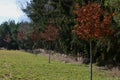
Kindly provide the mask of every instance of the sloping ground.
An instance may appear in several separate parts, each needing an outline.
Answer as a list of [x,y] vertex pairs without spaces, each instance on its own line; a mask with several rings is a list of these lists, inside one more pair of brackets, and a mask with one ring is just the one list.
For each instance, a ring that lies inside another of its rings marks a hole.
[[[24,52],[20,51],[12,51],[0,50],[0,80],[89,80],[89,66],[85,65],[79,65],[71,64],[67,64],[55,61],[52,61],[50,65],[48,62],[48,60],[47,58],[42,56],[38,56]],[[106,73],[109,73],[106,71],[98,71],[94,66],[93,69],[93,80],[120,80],[115,77],[112,77]]]

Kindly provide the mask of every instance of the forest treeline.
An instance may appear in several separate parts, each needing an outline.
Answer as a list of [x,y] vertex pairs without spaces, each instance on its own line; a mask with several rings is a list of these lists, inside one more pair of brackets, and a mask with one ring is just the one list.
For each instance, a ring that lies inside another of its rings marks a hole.
[[[92,45],[93,61],[99,65],[104,65],[109,64],[111,63],[116,65],[120,63],[120,4],[119,6],[120,0],[72,0],[31,0],[31,2],[27,3],[27,7],[22,9],[27,15],[30,18],[31,22],[29,23],[26,22],[16,23],[13,21],[5,22],[0,25],[0,47],[4,47],[8,49],[25,49],[25,50],[29,49],[31,50],[39,48],[48,49],[56,51],[62,53],[76,57],[77,55],[81,56],[85,58],[89,58],[89,41],[83,39],[79,37],[72,32],[76,23],[77,23],[75,20],[77,16],[73,13],[76,4],[80,4],[80,7],[87,5],[89,2],[94,3],[92,2],[99,4],[101,8],[102,9],[112,15],[113,15],[111,19],[111,23],[110,27],[114,30],[113,34],[108,36],[105,36],[99,39],[93,39],[92,41]],[[100,20],[102,20],[104,16],[100,16]]]

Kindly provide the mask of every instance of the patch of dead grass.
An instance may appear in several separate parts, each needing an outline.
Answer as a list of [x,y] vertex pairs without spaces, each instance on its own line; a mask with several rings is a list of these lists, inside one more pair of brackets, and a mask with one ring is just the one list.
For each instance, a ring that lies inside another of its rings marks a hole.
[[112,77],[116,77],[120,78],[120,67],[115,67],[110,70],[109,71],[109,72]]

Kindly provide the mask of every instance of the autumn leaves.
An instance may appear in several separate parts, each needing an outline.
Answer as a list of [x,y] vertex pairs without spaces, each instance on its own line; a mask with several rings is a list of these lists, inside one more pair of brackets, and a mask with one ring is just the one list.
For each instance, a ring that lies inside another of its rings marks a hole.
[[73,13],[78,17],[75,19],[77,22],[74,28],[73,32],[81,38],[83,39],[87,39],[100,38],[103,36],[108,35],[109,35],[114,31],[110,28],[111,22],[111,17],[113,16],[109,15],[111,14],[103,10],[99,4],[95,3],[90,3],[90,2],[85,6],[80,7],[80,5],[78,4],[76,4],[75,9],[74,8]]

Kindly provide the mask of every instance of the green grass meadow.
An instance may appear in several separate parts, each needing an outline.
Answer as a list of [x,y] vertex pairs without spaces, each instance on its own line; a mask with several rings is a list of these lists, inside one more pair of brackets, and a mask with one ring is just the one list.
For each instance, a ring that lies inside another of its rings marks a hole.
[[[52,61],[49,65],[47,58],[42,56],[37,56],[26,52],[20,51],[14,51],[0,50],[0,80],[89,80],[89,65],[84,65],[72,64],[68,64],[56,61]],[[120,80],[120,79],[115,78],[110,76],[107,71],[97,70],[94,65],[93,68],[93,80]]]

